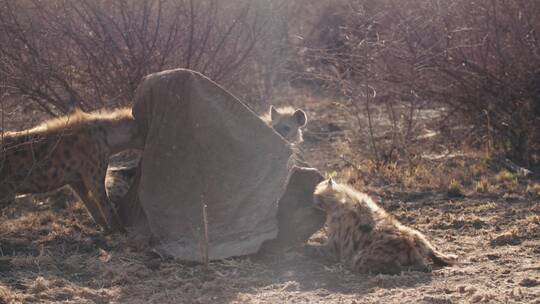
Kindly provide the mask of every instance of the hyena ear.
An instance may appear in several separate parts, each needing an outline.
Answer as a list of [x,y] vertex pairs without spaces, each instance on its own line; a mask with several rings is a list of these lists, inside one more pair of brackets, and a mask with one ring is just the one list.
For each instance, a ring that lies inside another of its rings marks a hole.
[[278,117],[279,114],[277,110],[271,105],[270,108],[270,119],[273,120]]
[[335,185],[335,183],[331,177],[328,179],[327,185],[330,189],[331,188]]
[[294,112],[293,116],[298,125],[301,127],[305,126],[305,125],[307,121],[307,117],[305,112],[299,109]]

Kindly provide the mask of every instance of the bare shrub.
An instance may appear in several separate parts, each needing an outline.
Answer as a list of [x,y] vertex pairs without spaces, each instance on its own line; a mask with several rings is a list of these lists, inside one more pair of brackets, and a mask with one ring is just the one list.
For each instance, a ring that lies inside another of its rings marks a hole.
[[29,0],[1,0],[0,5],[0,77],[7,92],[15,96],[23,96],[39,104],[41,108],[51,115],[67,112],[74,105],[86,110],[103,106],[129,103],[139,82],[144,75],[169,68],[181,67],[195,69],[224,84],[229,84],[252,54],[257,42],[265,36],[265,19],[260,17],[259,7],[256,2],[239,0],[231,1],[206,0],[202,1],[185,0],[181,1],[163,0],[138,1],[60,0],[47,1]]
[[371,148],[373,159],[380,165],[393,161],[399,156],[411,157],[406,148],[414,138],[415,129],[414,120],[417,110],[423,105],[414,91],[406,89],[404,85],[392,83],[394,65],[388,61],[388,54],[394,46],[393,41],[398,38],[392,37],[394,22],[391,17],[395,9],[385,2],[355,1],[342,1],[340,5],[331,4],[322,8],[322,18],[317,21],[308,43],[313,46],[306,50],[303,54],[311,64],[310,70],[323,85],[344,97],[357,120],[360,133],[364,133]]
[[538,19],[533,17],[540,13],[540,5],[535,2],[511,1],[463,1],[432,3],[428,8],[431,17],[427,26],[419,27],[412,24],[408,29],[410,33],[404,40],[407,44],[415,45],[415,50],[408,53],[418,58],[414,62],[419,75],[426,85],[415,89],[432,102],[439,102],[449,106],[449,110],[461,113],[476,129],[477,139],[484,143],[493,141],[495,145],[513,156],[513,159],[528,166],[531,154],[530,147],[533,138],[538,139],[539,134],[533,126],[540,122],[540,106],[538,97],[540,60],[537,37],[540,26]]
[[[414,128],[414,113],[421,106],[445,107],[447,121],[456,121],[463,127],[467,127],[469,137],[459,133],[460,139],[487,146],[489,150],[503,151],[521,164],[528,165],[531,158],[538,158],[539,133],[535,127],[540,121],[540,61],[538,41],[540,22],[536,17],[540,12],[540,4],[528,1],[473,1],[467,0],[451,1],[344,0],[316,6],[320,16],[312,22],[311,30],[305,31],[306,38],[303,51],[297,60],[300,67],[294,70],[311,84],[333,89],[348,100],[353,111],[364,116],[374,156],[378,160],[384,159],[385,151],[394,151],[398,141],[403,149],[412,138],[410,133]],[[399,130],[390,145],[378,143],[373,133],[372,109],[375,105],[387,108],[393,134]],[[400,123],[395,114],[397,108],[406,109],[397,116],[406,118]]]

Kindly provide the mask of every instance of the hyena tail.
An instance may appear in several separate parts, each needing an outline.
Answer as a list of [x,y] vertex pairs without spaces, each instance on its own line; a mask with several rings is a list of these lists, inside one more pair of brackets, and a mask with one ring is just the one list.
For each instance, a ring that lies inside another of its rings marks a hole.
[[436,249],[434,247],[425,237],[425,236],[415,230],[414,236],[415,234],[415,241],[418,246],[421,253],[426,257],[431,259],[435,265],[440,266],[450,266],[456,264],[458,260],[458,256],[451,254],[444,254]]

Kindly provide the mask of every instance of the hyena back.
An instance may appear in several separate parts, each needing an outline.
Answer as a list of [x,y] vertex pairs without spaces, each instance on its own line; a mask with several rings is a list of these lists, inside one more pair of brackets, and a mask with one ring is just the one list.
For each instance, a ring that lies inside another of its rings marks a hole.
[[271,106],[268,114],[263,116],[263,120],[279,134],[288,141],[292,143],[301,143],[303,140],[302,132],[301,128],[305,126],[307,122],[307,117],[305,112],[300,109],[295,109],[291,107],[285,107],[275,108]]
[[0,162],[0,206],[13,200],[16,194],[33,194],[49,192],[65,185],[70,185],[78,195],[96,222],[106,230],[122,230],[122,226],[113,206],[107,196],[105,188],[105,180],[109,156],[126,149],[141,149],[144,143],[130,109],[123,108],[112,111],[87,113],[77,111],[73,114],[47,121],[37,127],[23,131],[5,133],[2,138]]
[[325,211],[327,215],[328,237],[328,248],[346,265],[354,271],[363,272],[395,274],[408,270],[430,271],[429,260],[438,265],[443,266],[452,265],[458,258],[453,255],[446,255],[435,249],[433,245],[429,243],[423,234],[416,230],[403,225],[382,209],[367,195],[357,191],[348,186],[336,183],[330,179],[320,183],[316,188],[314,195],[314,202],[316,207]]

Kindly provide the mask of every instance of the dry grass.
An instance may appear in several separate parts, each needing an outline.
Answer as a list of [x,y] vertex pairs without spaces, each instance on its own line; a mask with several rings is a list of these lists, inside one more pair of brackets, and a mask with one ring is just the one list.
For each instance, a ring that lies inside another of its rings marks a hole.
[[[5,303],[283,303],[295,302],[354,303],[396,303],[400,302],[429,303],[444,303],[484,301],[491,303],[517,302],[532,303],[540,296],[538,269],[540,238],[540,209],[535,201],[473,198],[448,199],[435,193],[400,201],[384,196],[381,204],[406,224],[421,230],[443,251],[458,254],[460,258],[459,266],[436,269],[430,274],[411,272],[396,276],[354,274],[334,261],[310,255],[309,247],[275,255],[241,258],[209,263],[208,269],[201,265],[186,264],[157,256],[148,251],[135,249],[128,238],[117,236],[105,238],[96,234],[96,227],[90,222],[85,223],[86,213],[76,215],[77,221],[65,221],[71,211],[25,202],[20,207],[32,214],[33,220],[22,220],[8,215],[15,209],[10,209],[2,218],[3,224],[13,228],[7,232],[0,229],[1,249],[12,248],[11,253],[3,256],[9,263],[0,265],[0,299]],[[322,231],[309,242],[312,247],[325,240]],[[78,237],[73,234],[74,226],[87,223]],[[41,217],[49,218],[53,214],[52,221],[40,221]],[[47,229],[51,229],[55,237],[48,236]]]
[[488,178],[484,176],[482,176],[478,182],[477,180],[475,184],[474,185],[474,190],[479,193],[486,193],[490,192],[493,189]]
[[[456,254],[461,258],[458,266],[436,269],[431,273],[408,272],[398,276],[374,275],[360,275],[352,273],[335,261],[311,253],[326,240],[324,231],[317,232],[306,247],[266,256],[245,257],[209,263],[208,267],[184,263],[156,255],[150,249],[121,236],[102,236],[80,202],[53,204],[58,198],[20,198],[17,205],[10,206],[0,214],[0,303],[255,303],[535,303],[540,297],[540,208],[538,204],[539,182],[505,174],[489,160],[471,150],[454,157],[435,159],[418,158],[411,161],[397,161],[378,166],[363,156],[361,141],[354,136],[353,128],[342,108],[309,102],[308,106],[292,104],[306,109],[312,124],[308,126],[304,148],[306,159],[329,176],[348,182],[360,190],[371,193],[379,199],[382,206],[404,223],[420,230],[442,251]],[[464,196],[449,197],[450,184],[459,189]]]

